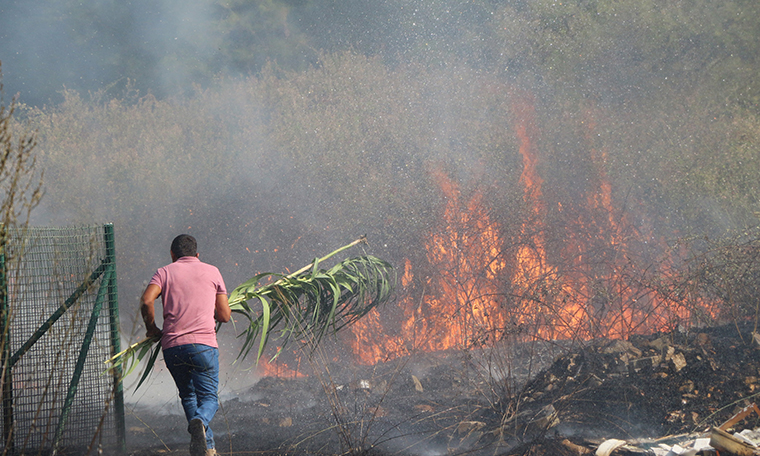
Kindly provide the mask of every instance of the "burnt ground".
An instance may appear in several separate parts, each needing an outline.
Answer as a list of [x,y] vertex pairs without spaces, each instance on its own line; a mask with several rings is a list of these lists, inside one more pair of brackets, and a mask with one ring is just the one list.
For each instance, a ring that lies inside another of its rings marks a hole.
[[[295,379],[266,377],[235,399],[224,401],[213,425],[220,454],[251,455],[331,455],[347,453],[352,448],[379,455],[391,454],[414,455],[463,454],[481,455],[578,454],[594,448],[605,439],[642,440],[699,432],[721,424],[760,395],[760,348],[749,327],[726,326],[619,340],[598,340],[579,346],[539,344],[476,351],[423,354],[372,366],[329,367],[330,371]],[[129,455],[137,456],[160,454],[186,454],[188,437],[183,416],[158,414],[146,408],[127,416]],[[760,426],[759,418],[753,415],[739,425],[749,428]]]

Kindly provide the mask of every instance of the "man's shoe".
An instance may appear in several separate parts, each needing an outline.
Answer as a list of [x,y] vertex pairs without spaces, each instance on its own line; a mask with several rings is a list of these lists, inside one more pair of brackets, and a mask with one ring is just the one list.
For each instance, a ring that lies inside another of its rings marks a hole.
[[190,421],[188,427],[188,431],[191,435],[191,439],[189,451],[191,456],[205,456],[207,455],[205,427],[201,419],[195,418]]
[[208,448],[207,450],[206,448],[205,456],[217,456],[217,453],[215,449],[213,448]]

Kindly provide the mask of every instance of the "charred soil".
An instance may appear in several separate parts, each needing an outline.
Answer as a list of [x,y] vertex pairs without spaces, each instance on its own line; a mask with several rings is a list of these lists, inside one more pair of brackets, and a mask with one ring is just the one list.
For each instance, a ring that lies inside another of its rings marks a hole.
[[[655,438],[704,430],[721,424],[760,394],[760,347],[750,327],[733,326],[634,337],[628,340],[597,340],[579,344],[545,344],[511,350],[497,371],[486,359],[492,359],[494,352],[482,351],[428,353],[370,366],[330,367],[330,371],[299,378],[265,377],[241,396],[224,402],[213,423],[219,454],[287,454],[298,455],[321,454],[486,454],[490,455],[581,454],[608,438],[627,439]],[[189,439],[183,417],[138,409],[128,419],[128,441],[131,455],[185,454]],[[760,420],[754,415],[740,424],[748,428],[758,427]]]

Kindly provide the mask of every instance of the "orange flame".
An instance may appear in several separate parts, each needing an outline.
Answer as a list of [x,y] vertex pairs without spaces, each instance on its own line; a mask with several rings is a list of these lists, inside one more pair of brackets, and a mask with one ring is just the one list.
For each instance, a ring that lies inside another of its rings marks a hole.
[[[491,220],[482,201],[482,193],[475,193],[464,205],[460,200],[460,192],[456,183],[442,172],[435,170],[434,175],[447,201],[443,216],[443,228],[432,235],[426,243],[428,262],[436,266],[440,274],[425,280],[423,296],[416,301],[410,296],[399,303],[402,318],[396,336],[386,336],[378,311],[374,311],[351,327],[352,339],[350,343],[355,356],[363,363],[371,364],[405,354],[413,350],[437,351],[469,346],[475,341],[489,337],[506,323],[500,304],[492,297],[498,294],[492,286],[493,280],[505,266],[500,254],[502,247],[496,226]],[[402,288],[409,290],[414,280],[411,262],[407,259],[401,281]]]
[[[589,109],[583,119],[584,137],[594,173],[582,208],[557,206],[557,211],[566,221],[564,246],[547,251],[547,208],[544,202],[538,150],[535,142],[539,135],[533,99],[527,96],[513,102],[514,129],[523,161],[523,170],[520,176],[528,217],[518,235],[516,248],[508,250],[478,191],[465,198],[455,182],[442,171],[432,173],[446,201],[443,211],[441,228],[431,234],[425,243],[427,262],[435,269],[427,277],[416,277],[410,260],[406,260],[401,281],[403,298],[399,303],[400,323],[384,322],[379,312],[374,311],[351,328],[350,347],[360,363],[371,364],[407,354],[415,350],[436,351],[458,348],[468,348],[496,340],[512,328],[528,328],[527,336],[552,340],[602,337],[619,338],[666,329],[675,321],[688,321],[692,313],[670,298],[659,296],[645,287],[639,287],[629,277],[641,274],[632,258],[634,249],[626,245],[630,241],[652,236],[642,236],[613,205],[613,188],[606,172],[607,152],[594,145],[596,125],[593,109]],[[701,312],[714,312],[712,304],[696,300]]]
[[[298,366],[295,370],[290,368],[282,361],[270,361],[265,358],[261,358],[256,368],[257,373],[263,377],[297,378],[307,377],[306,375],[298,370]],[[300,364],[300,358],[298,358],[298,364]]]

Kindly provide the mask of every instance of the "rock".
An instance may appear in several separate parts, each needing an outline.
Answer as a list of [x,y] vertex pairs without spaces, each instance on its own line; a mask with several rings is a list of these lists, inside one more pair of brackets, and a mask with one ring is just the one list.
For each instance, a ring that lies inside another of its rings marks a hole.
[[665,357],[665,362],[671,362],[677,373],[687,365],[685,355],[681,352],[676,352],[674,347],[670,346],[667,350]]
[[601,349],[601,353],[607,354],[630,355],[630,357],[637,358],[641,357],[643,353],[630,342],[625,340],[614,340]]
[[670,346],[670,342],[668,338],[665,336],[659,338],[649,342],[646,345],[658,351],[663,351],[665,348]]

